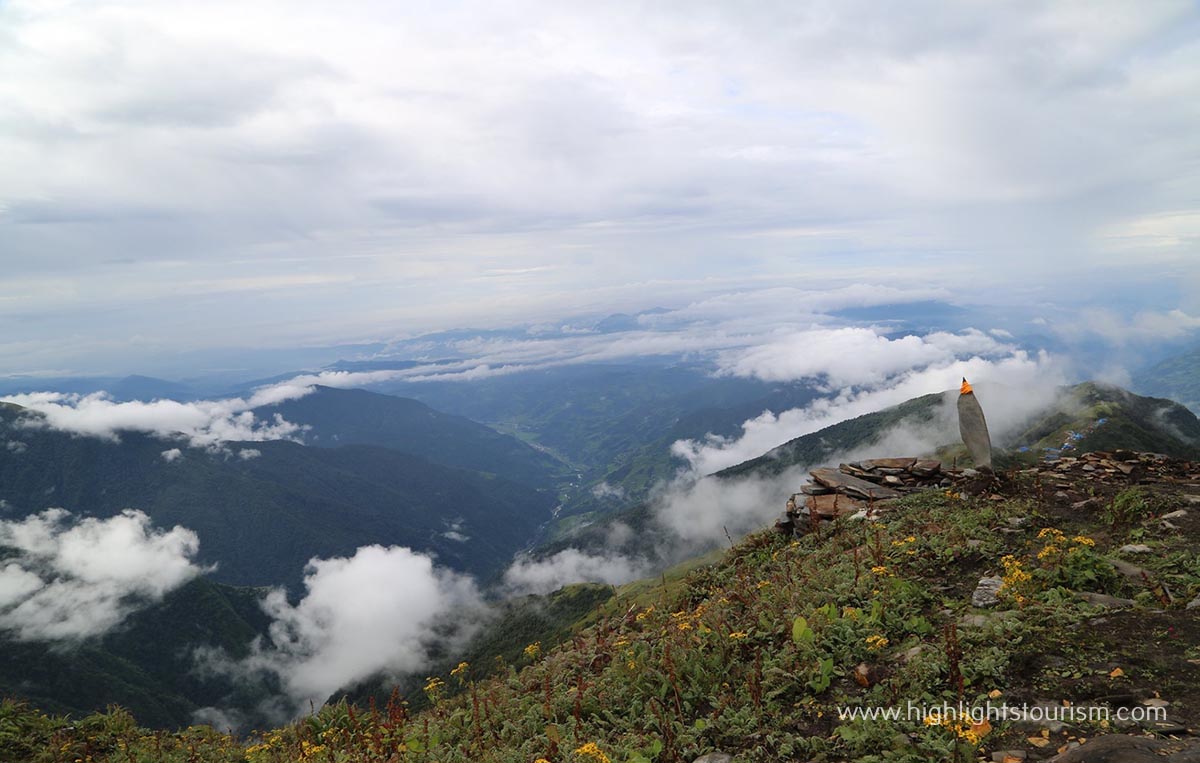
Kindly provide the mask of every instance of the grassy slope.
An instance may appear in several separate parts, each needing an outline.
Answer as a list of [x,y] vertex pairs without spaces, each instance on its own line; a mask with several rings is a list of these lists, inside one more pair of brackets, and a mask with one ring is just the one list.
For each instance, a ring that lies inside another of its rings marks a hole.
[[[687,761],[713,748],[733,753],[738,761],[775,761],[816,757],[868,761],[943,761],[958,751],[971,760],[979,743],[987,750],[1019,746],[1039,730],[998,726],[977,741],[969,730],[904,720],[877,722],[838,720],[836,706],[981,701],[995,691],[1010,702],[1128,696],[1135,699],[1158,693],[1194,724],[1200,683],[1198,623],[1181,605],[1200,591],[1200,523],[1193,515],[1177,530],[1167,530],[1151,516],[1178,507],[1184,499],[1131,493],[1121,498],[1146,512],[1131,523],[1113,526],[1104,509],[1114,498],[1102,488],[1095,508],[1073,509],[1027,476],[1005,489],[1005,500],[973,499],[937,492],[906,499],[879,524],[848,523],[793,541],[768,532],[750,537],[720,558],[659,589],[645,583],[608,600],[591,625],[557,648],[525,658],[498,677],[473,683],[468,672],[458,697],[434,686],[435,706],[421,715],[349,713],[345,706],[328,707],[315,718],[272,733],[252,748],[198,731],[156,736],[132,730],[120,714],[89,718],[71,727],[12,705],[0,709],[0,745],[17,734],[30,761],[55,760],[61,749],[75,755],[89,739],[95,760],[126,760],[115,752],[118,738],[135,751],[159,745],[156,760],[285,761],[311,759],[512,762]],[[1137,558],[1156,580],[1170,583],[1178,604],[1164,611],[1154,593],[1113,573],[1105,559],[1130,540],[1150,544],[1156,553]],[[1028,582],[1013,581],[999,612],[974,610],[968,600],[980,574],[1003,570],[1008,555],[1032,575]],[[1137,599],[1135,610],[1107,614],[1071,595],[1070,590],[1098,591]],[[1084,723],[1047,736],[1050,750],[1075,735],[1090,736],[1104,729]],[[1039,531],[1050,526],[1063,532],[1060,542]],[[1082,483],[1079,494],[1098,488]]]

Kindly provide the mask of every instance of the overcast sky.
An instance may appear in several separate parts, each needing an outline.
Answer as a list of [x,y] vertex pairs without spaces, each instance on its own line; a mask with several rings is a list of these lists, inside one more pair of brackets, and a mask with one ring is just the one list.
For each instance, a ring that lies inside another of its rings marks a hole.
[[456,325],[490,325],[666,304],[674,308],[713,293],[756,287],[865,283],[936,289],[988,304],[1058,301],[1200,314],[1200,13],[1193,2],[926,3],[828,2],[675,3],[239,2],[0,2],[0,322],[0,371],[101,370],[102,360],[189,349],[385,340]]

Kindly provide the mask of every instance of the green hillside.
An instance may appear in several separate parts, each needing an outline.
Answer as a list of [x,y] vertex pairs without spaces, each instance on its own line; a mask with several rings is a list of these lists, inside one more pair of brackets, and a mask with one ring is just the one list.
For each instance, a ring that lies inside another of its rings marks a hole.
[[442,413],[416,400],[374,393],[365,390],[318,387],[315,393],[293,400],[259,409],[255,412],[266,419],[277,413],[289,421],[312,427],[304,436],[307,444],[325,447],[355,444],[382,446],[447,466],[500,475],[509,480],[541,488],[552,487],[568,475],[567,467],[556,459],[512,436],[502,434],[464,417]]
[[[401,545],[437,554],[442,564],[487,578],[501,570],[551,516],[555,496],[497,476],[447,467],[405,453],[374,446],[314,448],[283,441],[227,445],[230,451],[214,453],[135,433],[124,433],[119,443],[22,426],[19,412],[10,407],[0,413],[0,436],[22,444],[20,449],[0,448],[0,492],[11,518],[58,506],[84,515],[111,516],[130,506],[146,512],[160,526],[182,525],[199,533],[202,562],[218,564],[214,579],[237,585],[297,584],[309,558],[353,554],[357,547],[374,543]],[[161,456],[162,451],[179,445],[181,456],[169,462]],[[235,454],[246,448],[259,453],[246,460]]]
[[155,727],[176,727],[190,725],[193,713],[201,707],[238,705],[251,710],[263,697],[245,693],[244,689],[224,679],[197,675],[191,652],[202,645],[223,649],[232,656],[245,656],[252,639],[266,632],[268,619],[259,606],[261,591],[228,587],[199,577],[170,594],[160,603],[134,613],[120,628],[98,639],[56,645],[0,639],[0,695],[19,696],[50,712],[84,715],[115,703],[131,710],[142,723]]
[[1132,388],[1141,393],[1175,400],[1200,415],[1200,345],[1193,349],[1160,362],[1134,375]]

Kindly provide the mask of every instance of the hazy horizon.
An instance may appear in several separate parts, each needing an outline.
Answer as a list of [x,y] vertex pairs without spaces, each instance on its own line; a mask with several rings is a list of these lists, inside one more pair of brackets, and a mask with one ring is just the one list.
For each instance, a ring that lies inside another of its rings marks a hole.
[[192,5],[116,2],[9,3],[0,7],[0,239],[0,315],[10,328],[0,345],[3,374],[145,373],[181,377],[223,369],[282,370],[329,353],[281,353],[277,364],[249,369],[256,351],[391,342],[437,330],[543,324],[662,306],[681,311],[732,294],[780,288],[812,292],[861,284],[931,292],[980,314],[975,327],[986,332],[998,311],[1044,320],[1059,334],[1082,331],[1124,338],[1152,329],[1194,337],[1200,318],[1197,268],[1200,77],[1200,12],[1185,2],[880,7],[869,3],[724,5],[362,4],[350,10],[272,2]]

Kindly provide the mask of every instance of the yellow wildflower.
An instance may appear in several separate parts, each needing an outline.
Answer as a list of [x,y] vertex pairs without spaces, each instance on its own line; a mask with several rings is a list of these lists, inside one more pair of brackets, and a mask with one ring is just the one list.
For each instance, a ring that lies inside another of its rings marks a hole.
[[574,750],[576,754],[589,759],[598,763],[611,763],[609,757],[593,742],[589,742]]
[[465,674],[469,667],[469,663],[464,661],[458,664],[451,672],[451,676],[461,679]]
[[541,646],[540,641],[535,641],[524,648],[523,652],[526,657],[531,660],[536,660],[541,654]]
[[747,638],[748,634],[743,631],[734,631],[729,634],[729,639],[734,641],[741,640]]
[[890,642],[885,636],[878,634],[874,634],[864,639],[870,651],[878,651],[886,647]]

